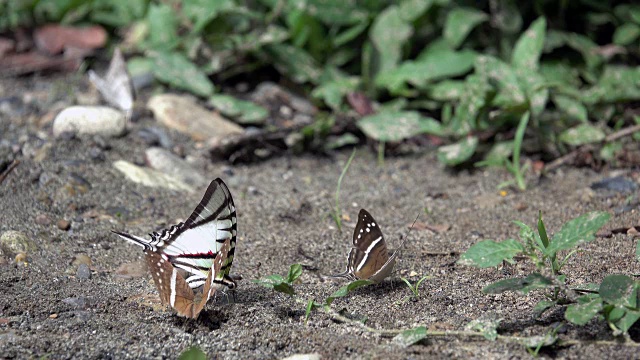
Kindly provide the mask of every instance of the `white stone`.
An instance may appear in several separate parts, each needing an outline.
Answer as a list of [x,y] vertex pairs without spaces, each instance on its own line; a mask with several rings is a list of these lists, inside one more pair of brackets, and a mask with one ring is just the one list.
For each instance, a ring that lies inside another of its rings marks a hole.
[[53,133],[56,137],[65,132],[72,132],[78,134],[100,135],[110,137],[115,137],[124,134],[126,127],[126,120],[125,115],[121,112],[112,108],[100,106],[73,106],[65,109],[58,114],[54,120],[53,127]]
[[123,160],[119,160],[113,163],[113,166],[127,177],[131,181],[141,184],[145,186],[163,188],[173,190],[194,192],[194,188],[176,178],[153,169],[145,168],[136,165]]
[[218,113],[208,110],[200,105],[191,97],[172,94],[163,94],[154,96],[148,101],[147,106],[154,114],[155,118],[161,123],[168,127],[189,135],[196,141],[203,141],[216,138],[220,139],[230,135],[243,133],[244,129],[240,126],[226,119]]
[[207,181],[203,175],[186,161],[165,149],[157,147],[152,147],[147,149],[145,153],[147,164],[152,168],[162,172],[182,181],[187,184],[196,188],[205,186]]

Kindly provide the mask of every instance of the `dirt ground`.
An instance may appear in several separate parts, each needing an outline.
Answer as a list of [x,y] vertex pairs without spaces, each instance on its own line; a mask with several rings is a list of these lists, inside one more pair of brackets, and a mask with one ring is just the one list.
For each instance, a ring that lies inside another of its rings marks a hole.
[[[137,129],[155,124],[150,117],[131,124],[128,136],[105,140],[104,160],[90,156],[95,138],[53,139],[50,124],[36,124],[57,105],[55,95],[71,103],[76,86],[60,91],[59,79],[33,78],[4,81],[2,98],[32,93],[42,98],[42,106],[0,116],[1,139],[17,146],[21,163],[0,186],[0,234],[12,229],[25,233],[35,247],[28,253],[28,265],[14,262],[14,254],[5,254],[0,264],[0,358],[174,358],[191,345],[197,345],[213,359],[272,359],[303,353],[319,353],[323,359],[354,358],[391,359],[420,358],[529,358],[523,345],[461,337],[431,338],[404,349],[389,337],[367,331],[357,324],[336,322],[319,310],[304,324],[305,305],[250,281],[274,273],[285,274],[290,264],[301,263],[306,269],[295,287],[298,299],[322,301],[344,283],[323,277],[343,271],[358,210],[365,207],[376,219],[392,249],[419,213],[424,224],[443,226],[441,233],[415,229],[409,235],[393,276],[380,284],[362,288],[334,302],[333,308],[367,319],[366,325],[378,329],[406,329],[420,325],[439,330],[462,330],[468,322],[487,315],[503,319],[498,333],[517,336],[544,335],[563,318],[563,309],[557,307],[535,320],[532,309],[543,297],[541,293],[484,295],[481,288],[506,276],[525,275],[533,269],[523,261],[504,267],[480,270],[455,264],[459,254],[480,240],[515,238],[519,229],[510,221],[520,220],[533,225],[541,209],[551,235],[572,218],[589,211],[602,210],[613,214],[605,230],[638,225],[637,194],[591,190],[588,185],[616,174],[633,178],[630,170],[597,172],[587,169],[563,168],[541,179],[530,178],[528,191],[499,194],[496,186],[509,178],[502,169],[476,169],[452,172],[439,165],[433,153],[385,159],[384,166],[378,166],[375,154],[361,147],[342,184],[341,201],[347,219],[343,231],[339,232],[329,214],[337,179],[351,151],[338,152],[335,157],[283,156],[259,164],[234,166],[202,161],[199,170],[210,179],[221,177],[229,185],[237,207],[239,236],[232,272],[243,276],[234,297],[222,295],[211,301],[198,320],[185,320],[160,307],[155,287],[147,273],[135,269],[143,260],[143,252],[109,232],[114,228],[142,236],[186,218],[196,205],[205,189],[192,194],[146,187],[130,182],[111,165],[115,160],[144,158],[145,145],[132,138]],[[635,238],[620,233],[609,238],[599,237],[571,260],[565,270],[572,285],[601,281],[607,274],[640,274],[640,266],[635,258]],[[540,356],[554,358],[639,358],[636,347],[595,343],[593,340],[614,340],[605,321],[594,320],[580,328],[567,323],[560,331],[560,338],[584,341],[577,345],[543,349]],[[400,279],[413,273],[412,282],[428,274],[417,299],[410,299],[411,292]],[[202,155],[188,137],[168,132],[187,154]],[[77,276],[77,258],[90,259],[91,276]],[[60,230],[56,223],[62,219],[72,222],[69,231]]]

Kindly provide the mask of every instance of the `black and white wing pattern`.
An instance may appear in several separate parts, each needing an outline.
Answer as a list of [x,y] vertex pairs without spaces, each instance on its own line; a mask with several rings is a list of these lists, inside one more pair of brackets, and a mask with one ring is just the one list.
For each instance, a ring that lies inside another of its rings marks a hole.
[[234,256],[237,232],[237,219],[235,206],[229,189],[221,179],[217,178],[211,182],[199,204],[186,221],[172,226],[159,232],[152,232],[150,240],[121,232],[113,231],[118,235],[128,241],[143,247],[146,252],[154,252],[164,255],[173,266],[187,271],[191,275],[185,280],[192,289],[202,286],[205,282],[216,257],[226,240],[230,240],[230,248],[221,269],[225,284],[230,288],[235,288],[235,282],[229,275]]

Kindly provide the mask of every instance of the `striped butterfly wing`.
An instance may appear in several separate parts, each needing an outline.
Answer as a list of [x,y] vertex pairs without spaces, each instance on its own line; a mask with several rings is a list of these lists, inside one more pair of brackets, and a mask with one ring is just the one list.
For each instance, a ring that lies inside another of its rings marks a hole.
[[230,249],[226,259],[227,265],[224,269],[225,284],[231,288],[235,287],[235,283],[229,276],[232,261],[234,256],[237,231],[237,219],[235,206],[229,189],[221,179],[218,178],[211,182],[199,204],[186,221],[161,232],[151,235],[161,240],[158,245],[161,252],[166,255],[173,265],[185,270],[191,274],[187,279],[189,286],[195,288],[203,285],[217,253],[218,253],[226,240],[230,240]]
[[161,302],[166,305],[170,305],[178,315],[195,319],[204,308],[208,301],[213,295],[218,287],[218,283],[223,283],[224,277],[222,268],[227,261],[230,247],[230,241],[226,241],[215,259],[213,267],[209,272],[205,281],[202,293],[196,294],[181,274],[162,254],[157,252],[145,251],[147,263],[151,272],[154,282],[159,292]]
[[361,209],[358,216],[358,221],[354,230],[353,239],[353,246],[349,255],[348,270],[356,279],[369,279],[381,269],[386,264],[389,259],[388,250],[382,233],[377,223],[368,211]]

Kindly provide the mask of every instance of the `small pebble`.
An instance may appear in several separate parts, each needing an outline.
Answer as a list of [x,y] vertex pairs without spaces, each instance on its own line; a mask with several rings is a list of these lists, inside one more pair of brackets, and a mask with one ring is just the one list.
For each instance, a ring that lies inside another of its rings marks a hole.
[[57,227],[61,230],[62,230],[66,231],[70,229],[70,225],[71,225],[70,221],[64,219],[60,219],[57,223]]
[[35,219],[36,224],[41,225],[49,225],[51,224],[51,220],[49,218],[46,214],[38,214]]
[[89,266],[92,264],[91,258],[88,256],[84,254],[77,254],[71,265],[74,266],[78,266],[82,264]]
[[82,280],[86,280],[91,278],[91,271],[88,265],[87,265],[83,263],[79,265],[77,269],[76,276],[77,278]]

